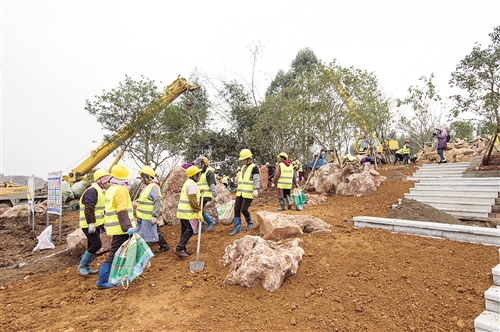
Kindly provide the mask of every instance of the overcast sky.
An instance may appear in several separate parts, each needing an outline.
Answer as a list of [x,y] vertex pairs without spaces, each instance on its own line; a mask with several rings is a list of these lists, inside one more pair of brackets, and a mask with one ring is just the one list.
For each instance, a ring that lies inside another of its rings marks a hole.
[[[471,52],[476,41],[486,47],[491,41],[488,35],[500,22],[500,1],[418,0],[383,1],[379,0],[295,1],[246,1],[240,0],[224,1],[7,1],[1,0],[1,138],[0,173],[7,175],[36,175],[46,179],[48,172],[61,171],[66,174],[87,157],[102,141],[104,133],[98,123],[84,109],[86,99],[95,100],[95,96],[116,87],[128,75],[137,81],[143,75],[164,86],[172,82],[179,74],[187,79],[195,67],[210,75],[238,75],[250,81],[252,65],[245,45],[260,42],[266,46],[257,66],[259,86],[262,94],[279,69],[287,71],[299,50],[306,47],[311,48],[319,59],[327,63],[335,59],[344,67],[352,66],[375,73],[381,81],[386,92],[393,97],[404,97],[409,86],[418,84],[418,78],[434,73],[437,88],[443,97],[453,94],[447,83],[458,62]],[[100,166],[107,168],[112,161],[108,158]]]

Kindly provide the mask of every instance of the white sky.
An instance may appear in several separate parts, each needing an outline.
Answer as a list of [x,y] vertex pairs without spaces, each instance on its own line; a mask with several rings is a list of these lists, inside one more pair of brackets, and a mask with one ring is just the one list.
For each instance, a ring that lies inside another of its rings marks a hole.
[[[383,0],[339,0],[335,1],[293,0],[175,1],[7,1],[1,0],[1,138],[0,173],[7,175],[34,175],[45,178],[50,171],[62,171],[65,175],[102,142],[103,132],[100,125],[84,109],[86,99],[95,100],[95,96],[116,87],[128,75],[137,81],[143,75],[165,87],[180,74],[187,79],[195,67],[211,75],[236,73],[250,82],[251,62],[245,46],[259,41],[267,47],[257,65],[259,86],[262,94],[279,69],[286,71],[299,50],[309,46],[322,61],[329,62],[336,58],[340,65],[375,72],[390,96],[403,98],[409,86],[419,84],[418,78],[435,73],[435,82],[442,98],[453,94],[448,85],[450,74],[464,57],[469,54],[477,41],[485,47],[491,43],[488,35],[500,22],[500,1]],[[99,166],[107,168],[113,159],[108,158]]]

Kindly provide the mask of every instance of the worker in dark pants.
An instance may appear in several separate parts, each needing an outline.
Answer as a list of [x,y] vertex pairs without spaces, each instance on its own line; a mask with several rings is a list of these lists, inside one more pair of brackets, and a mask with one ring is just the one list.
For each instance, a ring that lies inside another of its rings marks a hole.
[[185,182],[182,188],[177,210],[176,217],[180,219],[181,225],[181,233],[180,240],[174,252],[174,253],[180,257],[186,257],[192,254],[194,252],[187,249],[186,246],[188,242],[193,235],[195,230],[198,230],[198,220],[202,220],[202,212],[199,204],[201,196],[201,192],[197,184],[200,179],[202,170],[195,166],[191,166],[185,171],[188,178]]

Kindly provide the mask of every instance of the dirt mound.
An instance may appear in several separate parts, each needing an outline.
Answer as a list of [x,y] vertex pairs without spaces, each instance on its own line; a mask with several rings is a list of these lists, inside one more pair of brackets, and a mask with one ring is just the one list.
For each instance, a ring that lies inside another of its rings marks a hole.
[[406,175],[400,172],[396,171],[393,171],[385,180],[385,181],[392,182],[402,181],[406,181]]
[[423,221],[441,223],[462,225],[486,227],[496,227],[492,223],[488,223],[480,221],[462,221],[447,213],[441,211],[427,204],[411,199],[403,198],[401,204],[390,211],[387,216],[389,218],[401,219],[419,221]]

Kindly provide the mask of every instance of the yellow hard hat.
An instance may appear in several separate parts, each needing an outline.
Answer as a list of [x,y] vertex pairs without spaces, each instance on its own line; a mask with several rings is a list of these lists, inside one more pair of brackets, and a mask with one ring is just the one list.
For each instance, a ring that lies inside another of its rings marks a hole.
[[242,160],[252,157],[252,154],[250,150],[248,149],[242,149],[240,152],[239,160]]
[[282,152],[276,156],[278,157],[276,158],[284,157],[286,161],[287,159],[288,161],[288,155],[286,153]]
[[188,178],[189,178],[197,174],[202,171],[201,169],[195,166],[190,166],[190,167],[186,169],[186,174]]
[[146,174],[153,178],[155,177],[155,173],[152,167],[148,165],[146,165],[142,167],[142,168],[138,173],[139,175]]
[[107,170],[100,168],[102,169],[98,169],[94,174],[94,180],[95,182],[100,178],[104,176],[109,175],[109,172]]
[[118,165],[114,165],[111,170],[111,175],[115,178],[119,180],[125,180],[129,179],[130,175],[129,176],[129,171],[127,167],[127,166],[120,164],[116,164]]

